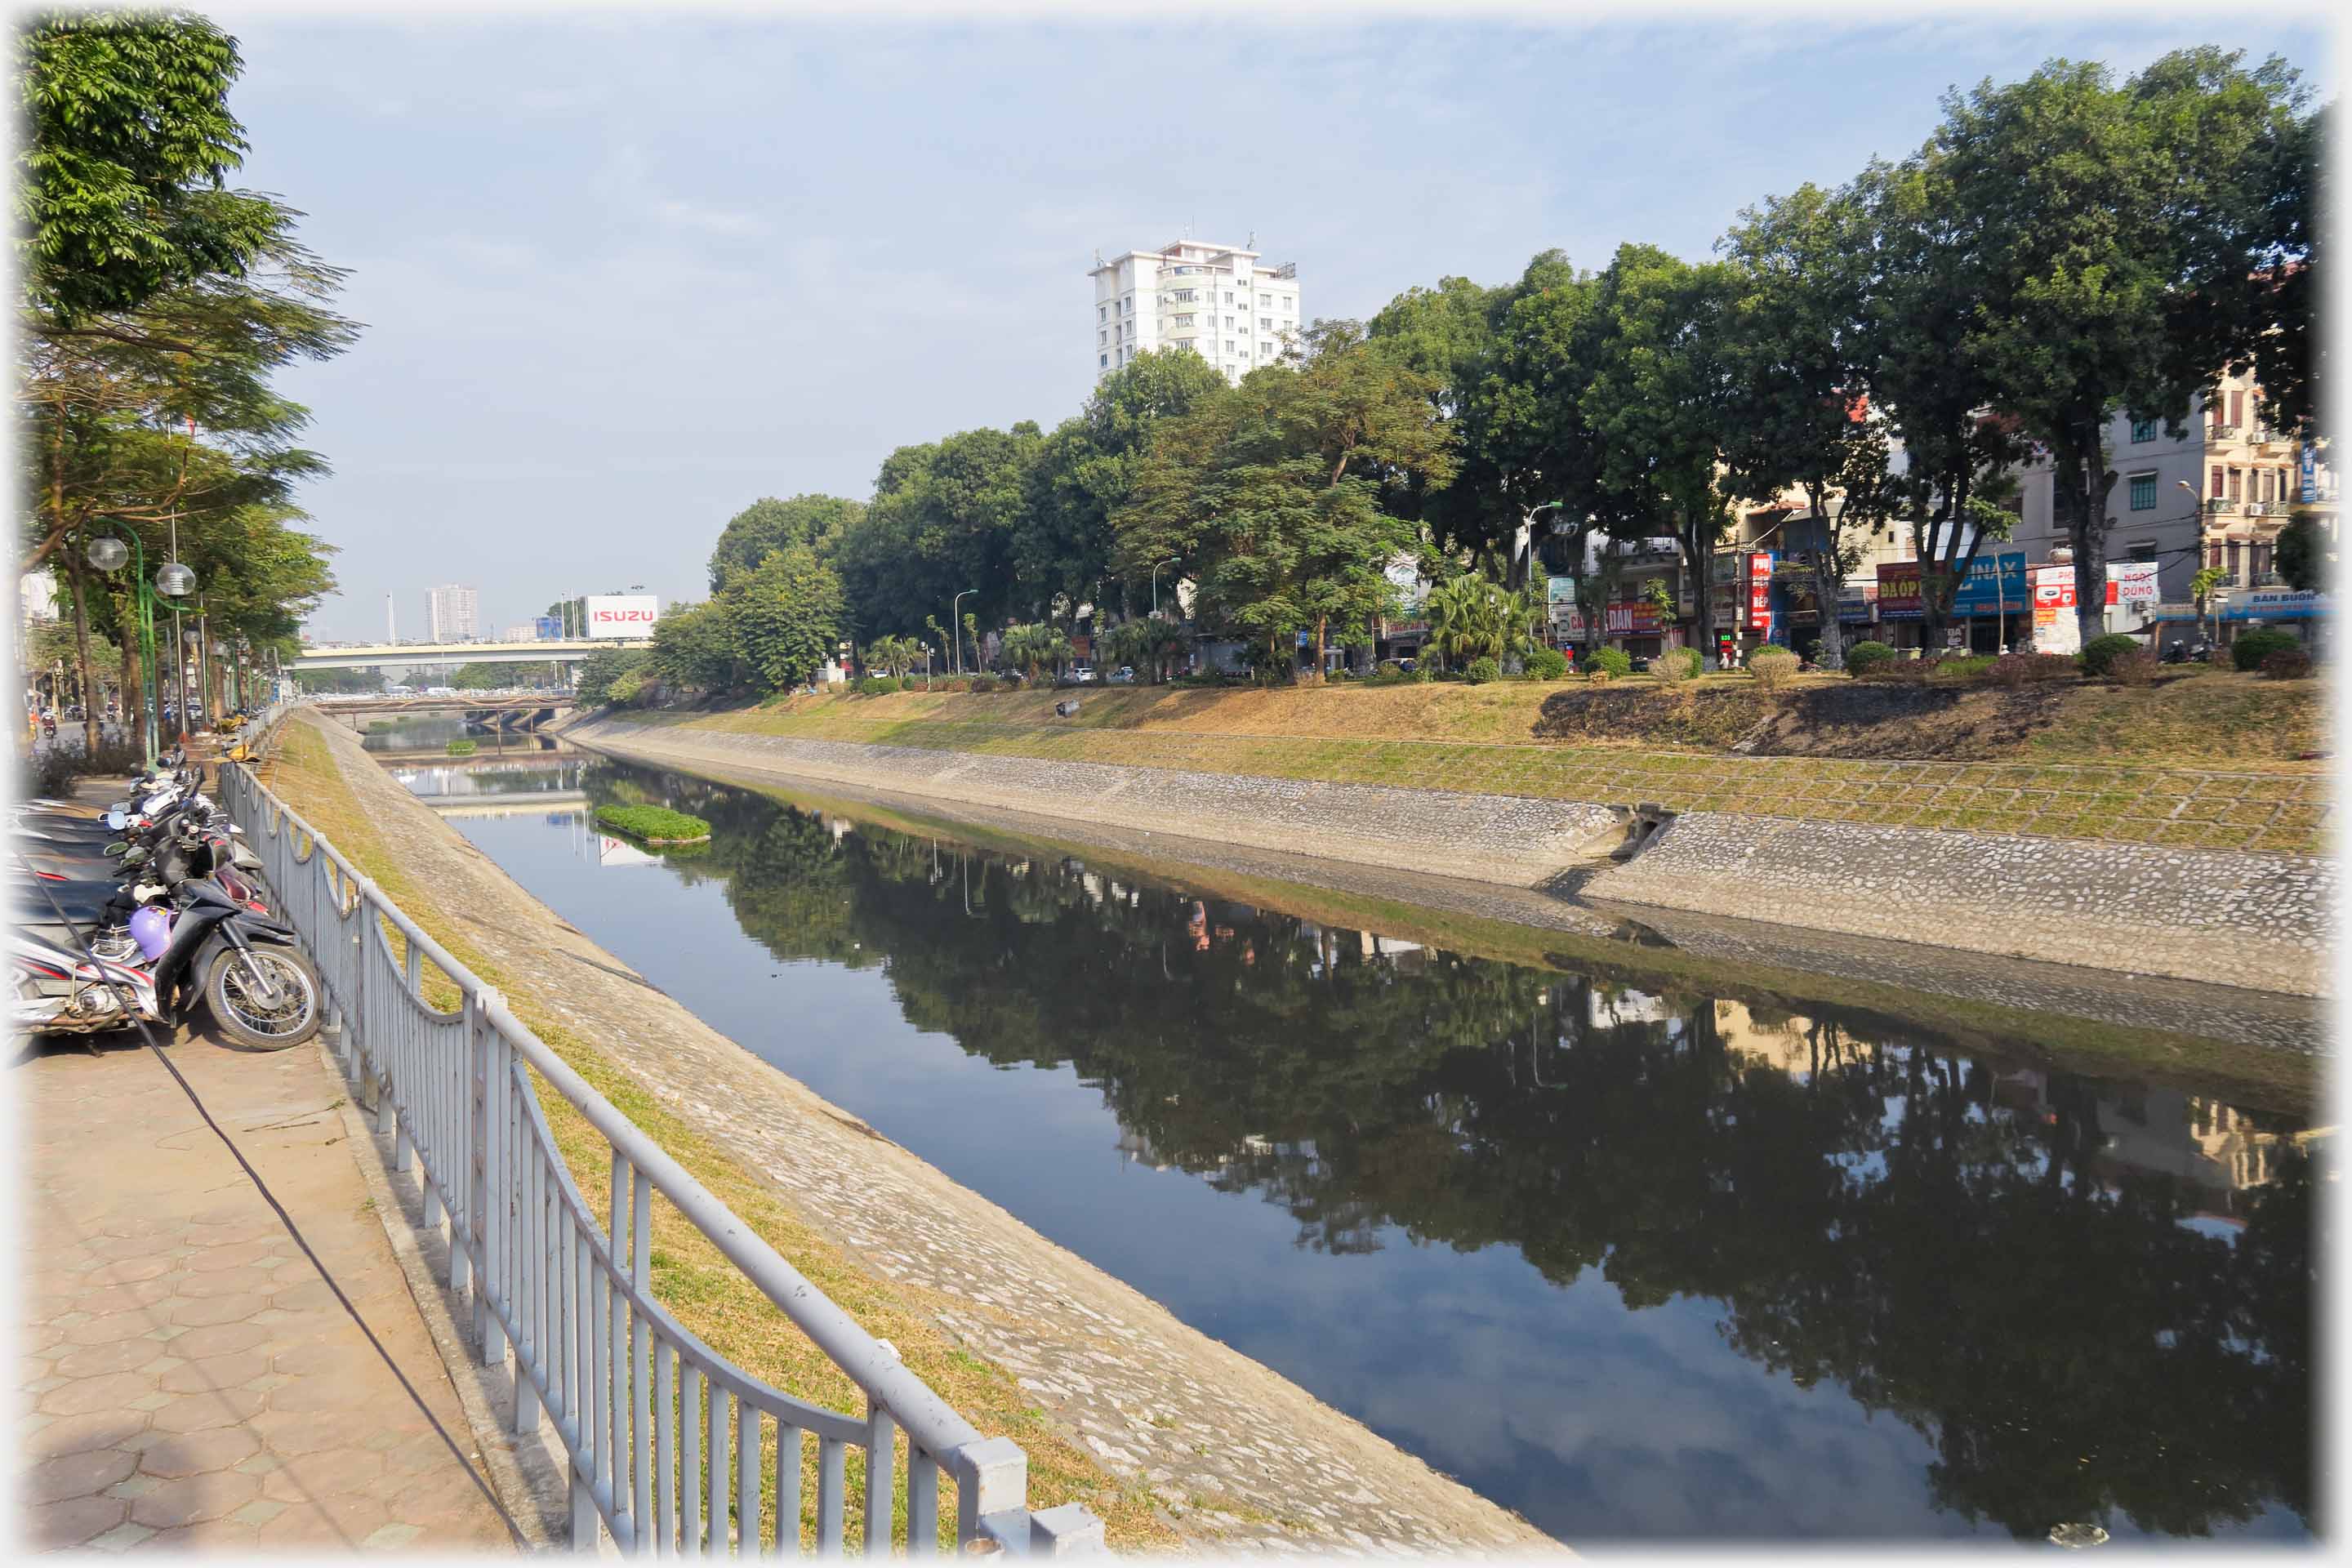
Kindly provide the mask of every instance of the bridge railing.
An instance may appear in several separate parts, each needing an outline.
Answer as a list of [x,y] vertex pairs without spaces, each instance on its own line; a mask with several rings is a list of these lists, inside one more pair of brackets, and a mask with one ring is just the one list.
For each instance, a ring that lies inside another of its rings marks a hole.
[[[395,1168],[415,1173],[427,1225],[447,1227],[449,1288],[466,1294],[484,1363],[513,1363],[513,1426],[533,1431],[544,1412],[565,1453],[574,1548],[595,1550],[602,1529],[625,1552],[797,1555],[805,1531],[820,1556],[842,1552],[849,1510],[858,1510],[867,1555],[938,1551],[942,1478],[952,1486],[952,1538],[961,1548],[1057,1554],[1101,1547],[1102,1525],[1079,1504],[1030,1510],[1022,1448],[973,1427],[551,1050],[504,1002],[241,764],[221,777],[222,800],[262,857],[269,885],[320,970],[347,1068],[374,1086],[378,1131],[395,1134]],[[703,1236],[863,1393],[862,1411],[826,1409],[782,1392],[714,1352],[654,1298],[652,1247],[656,1195]],[[604,1143],[594,1196],[581,1189],[547,1122],[541,1087],[576,1110]],[[454,1004],[436,1006],[424,991],[426,963],[454,982]],[[893,1436],[904,1432],[908,1462],[900,1493]],[[814,1499],[802,1496],[809,1445],[814,1446]]]

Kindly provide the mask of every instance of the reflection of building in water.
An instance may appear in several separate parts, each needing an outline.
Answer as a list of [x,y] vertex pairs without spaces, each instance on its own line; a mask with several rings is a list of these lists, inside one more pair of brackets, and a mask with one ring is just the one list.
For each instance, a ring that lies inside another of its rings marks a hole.
[[1802,1079],[1816,1070],[1871,1058],[1875,1048],[1870,1041],[1859,1039],[1833,1022],[1826,1023],[1803,1015],[1771,1012],[1764,1013],[1737,1001],[1717,999],[1713,1005],[1717,1034],[1726,1048]]
[[1677,1013],[1664,998],[1627,987],[1595,985],[1589,994],[1589,1022],[1595,1028],[1638,1023],[1665,1024],[1675,1020]]
[[[2266,1128],[2258,1116],[2212,1099],[2155,1085],[2110,1089],[2091,1100],[2102,1141],[2092,1168],[2111,1184],[2127,1172],[2153,1172],[2175,1177],[2199,1193],[2206,1216],[2238,1223],[2239,1194],[2274,1180],[2286,1146],[2303,1147],[2325,1132],[2307,1130],[2284,1132]],[[2036,1068],[2015,1068],[1995,1078],[1995,1100],[2038,1121],[2056,1120],[2049,1077]]]

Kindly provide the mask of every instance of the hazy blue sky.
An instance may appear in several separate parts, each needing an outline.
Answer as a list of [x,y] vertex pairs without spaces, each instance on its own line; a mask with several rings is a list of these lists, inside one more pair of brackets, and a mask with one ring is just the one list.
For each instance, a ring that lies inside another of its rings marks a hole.
[[1307,315],[1364,316],[1407,286],[1454,273],[1496,283],[1549,246],[1595,267],[1627,239],[1701,256],[1743,204],[1917,145],[1947,86],[2021,75],[2050,56],[2100,58],[2126,72],[2170,48],[2201,41],[2288,57],[2326,93],[2336,89],[2328,35],[2293,13],[2242,5],[2203,16],[2084,16],[2036,26],[2030,13],[1889,25],[1775,19],[1527,25],[1345,20],[1268,32],[1223,19],[1162,27],[839,24],[728,15],[648,19],[584,12],[478,23],[438,14],[408,22],[213,13],[242,37],[248,70],[233,100],[255,143],[245,180],[306,210],[310,244],[353,272],[344,306],[370,330],[343,360],[289,377],[337,473],[307,496],[345,589],[313,622],[329,638],[382,635],[387,591],[407,634],[421,633],[426,585],[453,578],[479,585],[485,619],[502,627],[566,593],[642,583],[667,596],[700,596],[709,548],[726,518],[758,496],[822,489],[862,498],[889,449],[964,428],[1066,417],[1092,384],[1091,253],[1254,234],[1269,262],[1296,261]]

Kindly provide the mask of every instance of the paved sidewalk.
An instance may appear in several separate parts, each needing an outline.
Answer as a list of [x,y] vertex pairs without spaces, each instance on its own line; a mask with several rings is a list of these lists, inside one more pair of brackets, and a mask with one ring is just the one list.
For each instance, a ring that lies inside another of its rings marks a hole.
[[[214,1550],[407,1548],[445,1552],[508,1549],[509,1538],[494,1513],[170,1076],[131,1036],[102,1037],[95,1058],[71,1041],[23,1045],[10,1065],[21,1129],[26,1256],[22,1314],[19,1538],[37,1548],[188,1546]],[[276,1053],[249,1053],[183,1030],[169,1049],[220,1124],[235,1138],[461,1448],[474,1449],[467,1419],[373,1210],[338,1106],[348,1091],[315,1044]]]

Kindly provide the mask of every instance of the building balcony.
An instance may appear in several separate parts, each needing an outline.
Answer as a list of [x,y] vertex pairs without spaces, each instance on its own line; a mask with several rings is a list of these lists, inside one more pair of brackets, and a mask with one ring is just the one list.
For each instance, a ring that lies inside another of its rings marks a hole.
[[2219,514],[2234,510],[2237,503],[2222,497],[2211,497],[2207,499],[2204,504],[2204,510],[2210,514]]
[[2211,424],[2207,426],[2208,442],[2229,442],[2237,440],[2241,432],[2238,426],[2227,424]]

